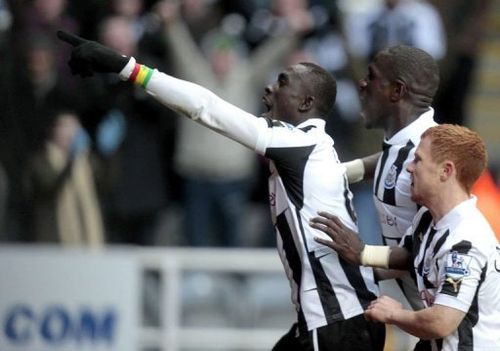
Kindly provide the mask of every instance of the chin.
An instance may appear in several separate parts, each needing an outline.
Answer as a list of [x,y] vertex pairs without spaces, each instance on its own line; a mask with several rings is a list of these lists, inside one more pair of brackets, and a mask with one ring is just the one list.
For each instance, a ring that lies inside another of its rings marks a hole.
[[362,112],[361,111],[360,115],[363,120],[364,124],[364,127],[367,129],[372,129],[373,127],[373,125],[371,121],[366,117],[366,113]]
[[417,195],[412,193],[411,196],[411,200],[417,204],[421,206],[426,206],[423,203],[422,198]]

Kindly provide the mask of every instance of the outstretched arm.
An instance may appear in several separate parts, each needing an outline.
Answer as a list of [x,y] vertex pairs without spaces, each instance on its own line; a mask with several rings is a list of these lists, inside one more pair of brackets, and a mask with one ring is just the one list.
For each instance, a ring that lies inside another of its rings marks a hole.
[[315,237],[316,241],[333,249],[341,256],[349,262],[356,265],[361,265],[374,267],[407,270],[411,267],[411,255],[406,249],[399,247],[392,246],[366,245],[356,232],[346,227],[338,217],[327,212],[318,212],[319,216],[310,220],[310,226],[323,232],[329,236],[331,240]]
[[382,152],[379,152],[368,156],[343,163],[347,170],[347,175],[350,184],[355,183],[360,181],[365,180],[373,179],[377,163],[380,156]]
[[266,120],[246,112],[218,97],[208,89],[193,83],[175,78],[137,63],[133,57],[122,56],[94,41],[89,41],[71,34],[59,31],[58,35],[60,39],[74,46],[69,64],[73,73],[83,76],[90,76],[95,72],[118,73],[123,80],[128,80],[144,87],[146,91],[166,106],[177,111],[217,132],[230,138],[254,150],[258,149],[266,134],[267,124]]

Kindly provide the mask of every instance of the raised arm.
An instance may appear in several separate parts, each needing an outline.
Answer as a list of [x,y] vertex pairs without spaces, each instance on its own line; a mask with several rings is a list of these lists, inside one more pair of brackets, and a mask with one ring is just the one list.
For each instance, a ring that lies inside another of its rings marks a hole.
[[144,87],[146,91],[166,106],[177,111],[217,132],[226,136],[254,150],[258,147],[259,143],[267,128],[267,121],[246,112],[218,97],[208,89],[193,83],[175,78],[137,63],[133,57],[124,57],[94,41],[89,41],[65,32],[57,32],[60,39],[74,46],[69,64],[73,73],[83,76],[90,76],[95,72],[118,73],[123,80],[128,80]]
[[200,49],[191,34],[180,13],[179,3],[170,1],[160,1],[154,7],[155,13],[160,19],[163,26],[163,36],[169,45],[169,56],[172,60],[176,71],[180,78],[199,83],[208,86],[216,86],[216,78],[211,68],[211,64]]

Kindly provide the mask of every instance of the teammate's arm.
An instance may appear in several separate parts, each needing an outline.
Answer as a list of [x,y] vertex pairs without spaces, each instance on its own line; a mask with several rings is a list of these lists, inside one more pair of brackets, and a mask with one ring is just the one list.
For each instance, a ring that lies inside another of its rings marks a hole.
[[451,307],[435,304],[431,307],[416,311],[408,310],[404,309],[401,303],[387,296],[383,296],[371,302],[371,303],[365,312],[365,316],[368,320],[372,320],[395,325],[412,335],[424,339],[433,339],[446,337],[456,330],[466,313]]
[[346,167],[349,183],[355,183],[360,181],[365,180],[373,179],[377,163],[380,156],[382,152],[380,152],[361,158],[355,159],[351,161],[345,162],[342,164]]
[[329,236],[331,240],[315,237],[316,241],[333,249],[342,257],[352,264],[368,266],[388,269],[405,270],[411,269],[411,253],[402,247],[392,246],[366,245],[356,232],[346,227],[338,217],[327,212],[318,212],[319,216],[310,220],[310,226],[323,232]]

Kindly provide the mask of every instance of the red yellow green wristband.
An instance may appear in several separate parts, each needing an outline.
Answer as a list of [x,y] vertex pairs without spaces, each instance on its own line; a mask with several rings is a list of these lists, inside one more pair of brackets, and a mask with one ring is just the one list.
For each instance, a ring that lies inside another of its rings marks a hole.
[[153,70],[148,67],[147,66],[136,63],[132,72],[129,78],[129,80],[145,88],[150,80],[152,76],[153,72]]

